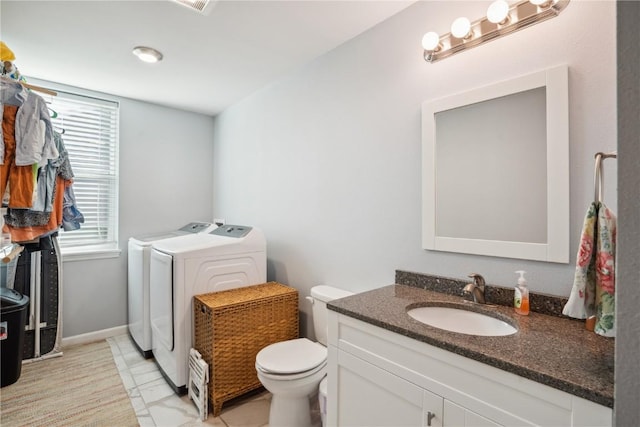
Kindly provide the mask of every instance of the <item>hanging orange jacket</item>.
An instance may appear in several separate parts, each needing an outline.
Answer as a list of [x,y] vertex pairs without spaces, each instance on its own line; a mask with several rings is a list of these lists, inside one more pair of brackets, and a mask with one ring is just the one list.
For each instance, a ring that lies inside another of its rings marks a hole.
[[32,165],[24,166],[15,166],[16,145],[15,132],[15,125],[18,106],[4,104],[3,109],[2,126],[5,152],[4,153],[4,161],[0,168],[0,194],[4,195],[8,183],[9,187],[9,199],[8,206],[12,208],[29,209],[33,204],[33,195],[35,184],[35,177]]

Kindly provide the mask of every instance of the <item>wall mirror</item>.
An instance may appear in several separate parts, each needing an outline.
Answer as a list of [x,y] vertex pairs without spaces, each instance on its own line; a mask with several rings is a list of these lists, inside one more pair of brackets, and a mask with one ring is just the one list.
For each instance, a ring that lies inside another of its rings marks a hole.
[[569,262],[569,155],[568,122],[568,67],[561,66],[422,104],[423,248],[433,250],[564,263]]

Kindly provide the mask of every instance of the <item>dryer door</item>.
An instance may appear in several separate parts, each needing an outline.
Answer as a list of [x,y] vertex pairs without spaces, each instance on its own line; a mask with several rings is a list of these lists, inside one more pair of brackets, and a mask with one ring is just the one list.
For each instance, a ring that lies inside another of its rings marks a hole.
[[148,311],[149,303],[149,279],[150,247],[141,246],[131,241],[128,242],[128,318],[129,330],[137,345],[143,350],[151,350],[151,333],[149,323],[149,315]]
[[151,254],[150,271],[150,311],[152,334],[152,344],[155,349],[161,345],[171,351],[174,349],[173,294],[173,257],[152,248]]

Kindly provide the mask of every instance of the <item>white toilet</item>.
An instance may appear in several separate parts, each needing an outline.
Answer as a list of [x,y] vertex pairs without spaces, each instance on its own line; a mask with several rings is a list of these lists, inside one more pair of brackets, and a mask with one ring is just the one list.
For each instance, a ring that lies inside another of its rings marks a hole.
[[316,286],[311,289],[311,297],[306,297],[313,303],[312,312],[315,334],[318,342],[314,342],[306,338],[302,338],[275,343],[264,348],[256,355],[256,365],[257,375],[262,384],[272,395],[269,422],[270,427],[307,427],[312,425],[310,399],[318,392],[320,383],[326,375],[327,351],[327,313],[326,302],[354,294],[344,290],[328,286]]

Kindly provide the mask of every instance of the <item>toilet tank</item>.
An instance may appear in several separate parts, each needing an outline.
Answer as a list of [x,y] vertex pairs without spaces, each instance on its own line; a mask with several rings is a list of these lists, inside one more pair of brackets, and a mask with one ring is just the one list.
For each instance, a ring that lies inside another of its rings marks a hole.
[[341,289],[324,285],[319,285],[311,288],[312,315],[316,340],[317,341],[327,347],[327,302],[352,295],[354,293]]

